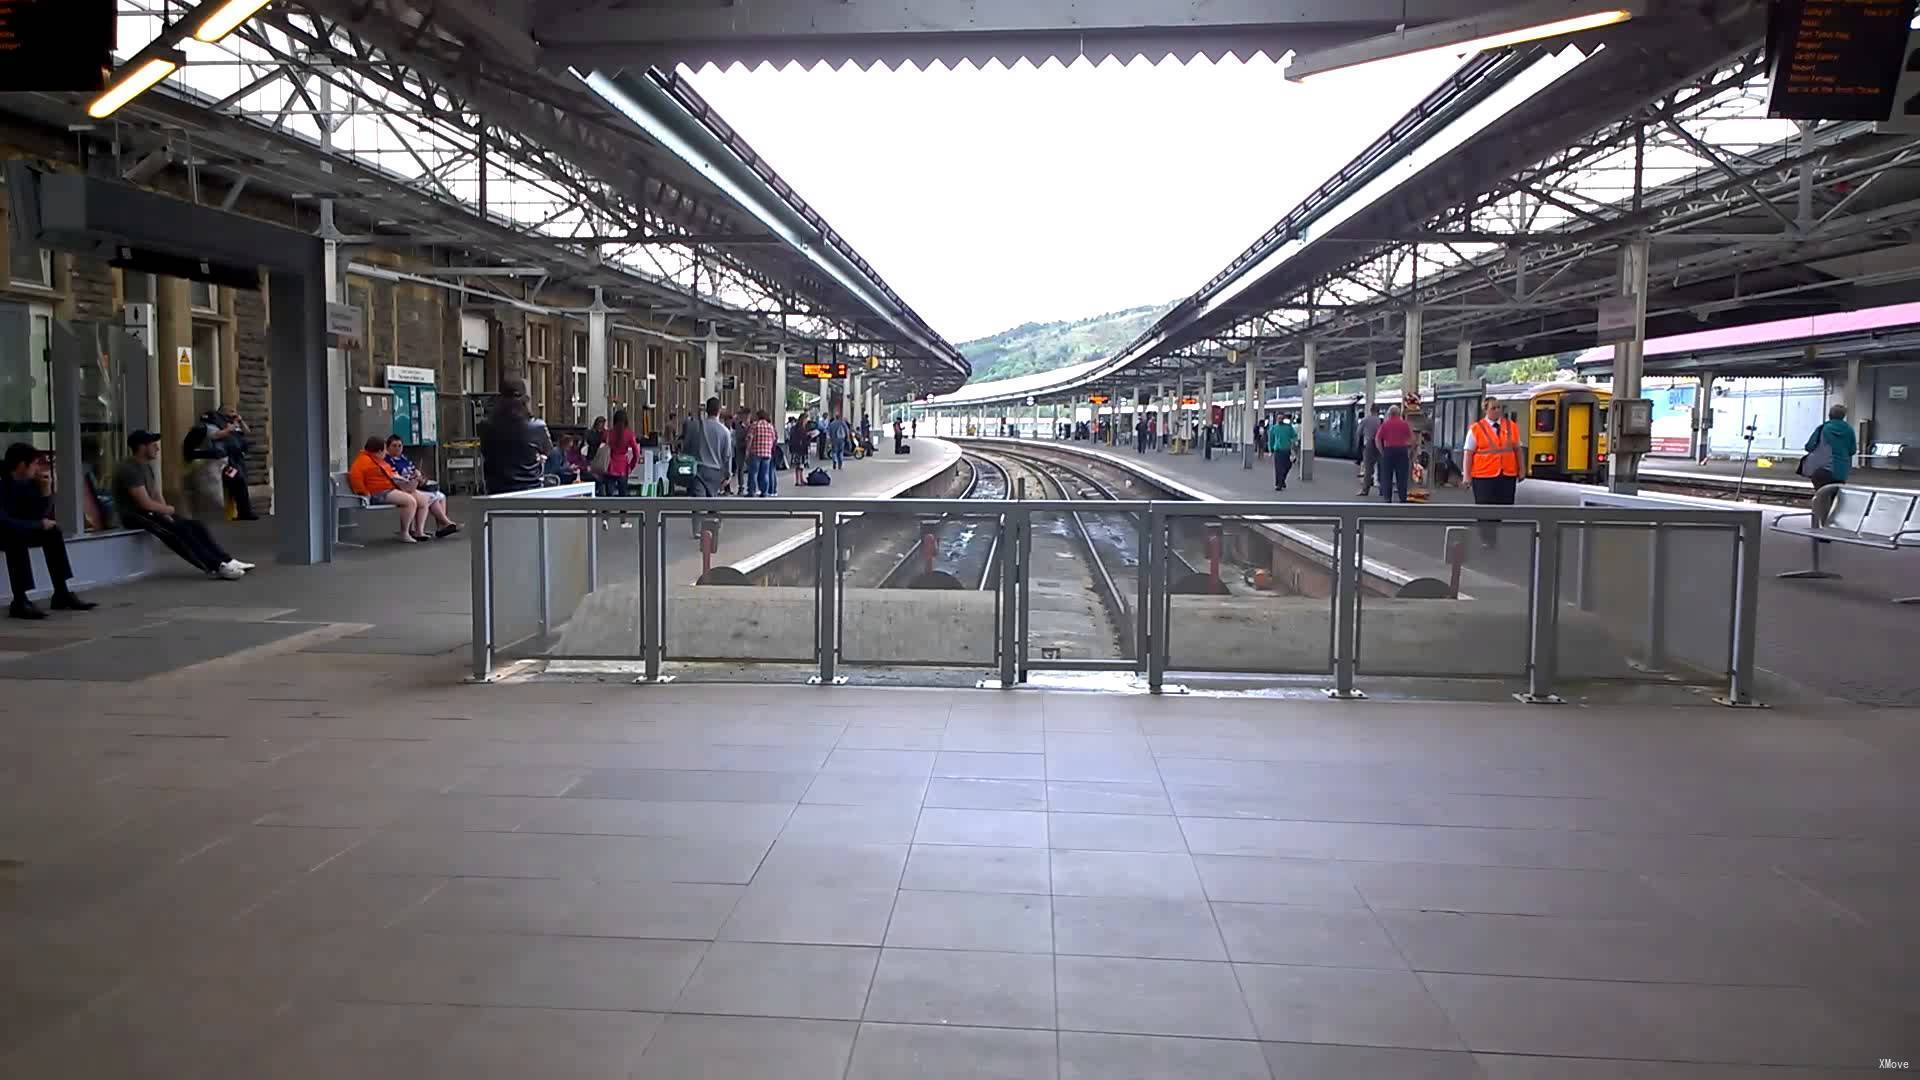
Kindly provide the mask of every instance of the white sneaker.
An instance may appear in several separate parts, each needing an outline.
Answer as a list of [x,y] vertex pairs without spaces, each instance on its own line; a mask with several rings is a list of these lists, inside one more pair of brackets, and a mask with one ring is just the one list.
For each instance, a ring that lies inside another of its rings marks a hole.
[[245,576],[245,571],[237,568],[231,563],[221,565],[210,575],[225,580],[237,580]]
[[244,572],[249,571],[256,568],[256,564],[235,559],[231,559],[228,564]]

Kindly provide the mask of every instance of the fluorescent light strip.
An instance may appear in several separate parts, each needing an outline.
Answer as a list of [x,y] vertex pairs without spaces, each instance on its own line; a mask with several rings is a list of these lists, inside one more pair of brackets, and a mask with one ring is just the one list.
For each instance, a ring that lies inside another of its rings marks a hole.
[[103,119],[110,116],[135,98],[163,80],[180,68],[176,61],[161,57],[154,57],[123,73],[119,79],[89,104],[87,112],[93,119]]
[[1447,51],[1461,56],[1620,24],[1634,17],[1633,9],[1622,7],[1583,13],[1555,19],[1524,22],[1516,28],[1477,33],[1481,26],[1515,22],[1515,13],[1497,13],[1447,24],[1419,27],[1293,59],[1284,75],[1291,81],[1301,83],[1328,73],[1383,60]]
[[216,43],[229,34],[266,6],[270,0],[228,0],[203,21],[194,32],[195,39],[205,43]]

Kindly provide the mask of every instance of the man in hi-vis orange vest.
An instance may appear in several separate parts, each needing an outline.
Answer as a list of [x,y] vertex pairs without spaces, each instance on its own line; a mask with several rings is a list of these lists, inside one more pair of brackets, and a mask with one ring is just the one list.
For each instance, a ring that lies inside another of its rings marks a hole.
[[[1475,503],[1479,505],[1514,505],[1517,485],[1522,471],[1522,440],[1517,426],[1512,419],[1504,416],[1500,402],[1490,397],[1483,401],[1483,417],[1470,427],[1464,446],[1466,470],[1471,483]],[[1498,524],[1483,521],[1478,528],[1482,547],[1491,548],[1497,542]]]

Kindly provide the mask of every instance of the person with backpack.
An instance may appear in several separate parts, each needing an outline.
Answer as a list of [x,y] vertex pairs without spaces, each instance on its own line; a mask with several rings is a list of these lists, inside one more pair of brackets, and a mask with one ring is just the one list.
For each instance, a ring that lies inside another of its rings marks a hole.
[[225,441],[238,430],[217,408],[201,417],[183,438],[182,449],[186,470],[182,493],[188,517],[206,521],[225,520],[225,472],[231,467]]

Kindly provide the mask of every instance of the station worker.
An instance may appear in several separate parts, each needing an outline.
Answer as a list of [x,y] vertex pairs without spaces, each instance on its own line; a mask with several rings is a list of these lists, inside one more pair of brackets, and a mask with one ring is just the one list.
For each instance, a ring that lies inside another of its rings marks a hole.
[[[1516,422],[1504,415],[1501,403],[1490,396],[1483,401],[1483,417],[1472,425],[1467,435],[1464,447],[1467,470],[1475,502],[1479,505],[1513,505],[1522,467],[1522,442]],[[1482,547],[1491,548],[1497,543],[1498,528],[1496,522],[1481,522],[1479,529]]]

